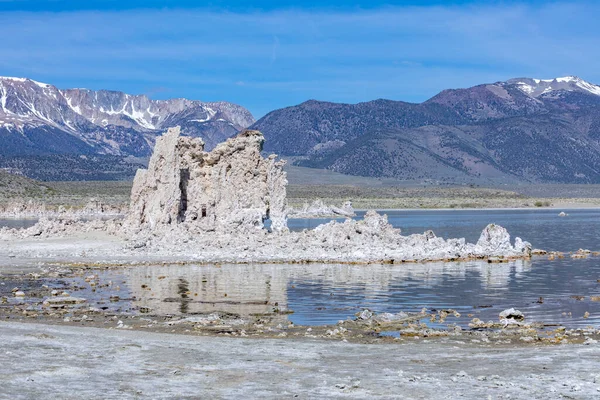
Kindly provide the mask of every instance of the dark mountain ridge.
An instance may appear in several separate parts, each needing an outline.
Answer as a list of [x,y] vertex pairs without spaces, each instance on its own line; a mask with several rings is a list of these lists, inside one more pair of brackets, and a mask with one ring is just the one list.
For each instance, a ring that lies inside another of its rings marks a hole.
[[517,181],[579,183],[600,183],[600,87],[576,77],[566,77],[547,80],[520,78],[463,89],[447,89],[421,104],[382,100],[353,104],[343,104],[309,101],[296,106],[273,111],[258,121],[251,127],[262,131],[267,139],[264,149],[286,156],[294,156],[298,165],[327,169],[353,175],[461,183],[468,182],[513,182]]

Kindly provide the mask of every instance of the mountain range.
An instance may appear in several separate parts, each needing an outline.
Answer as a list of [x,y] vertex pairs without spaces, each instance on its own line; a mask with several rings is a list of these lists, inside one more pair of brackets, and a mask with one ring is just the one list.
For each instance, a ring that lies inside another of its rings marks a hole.
[[378,100],[355,104],[330,103],[311,100],[296,106],[273,111],[256,122],[252,127],[262,131],[266,136],[265,150],[292,157],[298,165],[317,168],[324,168],[347,174],[376,177],[391,177],[403,180],[431,180],[441,182],[535,182],[600,183],[600,87],[573,76],[551,79],[520,78],[462,89],[446,89],[425,102],[418,104],[387,100]]
[[0,146],[2,156],[12,156],[64,154],[94,154],[120,156],[148,156],[152,151],[154,139],[168,127],[180,125],[184,134],[192,136],[201,136],[209,149],[254,122],[253,116],[244,108],[228,102],[203,102],[184,99],[152,100],[143,95],[131,95],[117,91],[78,89],[59,89],[55,86],[23,78],[0,77]]
[[300,166],[326,169],[351,175],[392,178],[402,180],[456,183],[553,182],[570,183],[600,183],[600,87],[574,76],[551,79],[519,78],[462,89],[447,89],[421,104],[381,99],[357,104],[343,104],[311,100],[295,106],[272,111],[256,122],[245,108],[226,102],[208,103],[186,99],[152,100],[145,96],[112,91],[79,89],[61,89],[25,78],[0,78],[0,167],[40,179],[126,179],[137,169],[138,157],[149,156],[156,137],[168,127],[180,125],[184,134],[202,137],[209,148],[247,127],[262,131],[266,138],[264,152],[274,152]]

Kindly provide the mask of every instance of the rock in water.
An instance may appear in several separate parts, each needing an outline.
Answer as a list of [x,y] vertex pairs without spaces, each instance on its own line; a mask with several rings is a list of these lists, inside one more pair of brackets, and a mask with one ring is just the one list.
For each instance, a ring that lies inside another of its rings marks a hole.
[[283,170],[284,161],[277,161],[274,155],[264,158],[260,154],[264,140],[263,135],[259,131],[247,130],[219,145],[210,152],[204,152],[204,143],[200,138],[181,137],[179,127],[169,129],[157,142],[147,170],[139,169],[133,183],[127,227],[142,230],[159,231],[169,226],[180,226],[193,233],[198,233],[211,231],[240,233],[263,228],[265,220],[270,218],[272,231],[287,231],[286,200],[286,174]]
[[489,224],[482,232],[478,241],[477,245],[485,248],[496,249],[510,246],[510,235],[506,229],[498,225],[493,224]]
[[489,224],[483,230],[477,243],[480,252],[485,255],[496,254],[510,254],[513,249],[518,253],[524,254],[531,257],[531,244],[518,237],[515,240],[515,244],[514,249],[510,241],[510,235],[506,229],[501,226],[494,224]]
[[503,311],[499,314],[499,318],[502,320],[507,319],[519,320],[523,320],[525,318],[523,313],[520,311],[513,308],[511,308]]

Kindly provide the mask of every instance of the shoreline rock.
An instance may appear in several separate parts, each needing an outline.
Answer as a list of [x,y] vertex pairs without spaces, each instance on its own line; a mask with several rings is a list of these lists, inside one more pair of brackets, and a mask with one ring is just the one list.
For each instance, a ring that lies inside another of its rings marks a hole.
[[[64,218],[54,219],[43,218],[35,225],[24,230],[0,228],[0,238],[12,238],[75,236],[82,232],[98,231],[120,237],[123,243],[121,256],[179,257],[208,262],[281,262],[290,263],[313,262],[388,263],[490,259],[506,260],[531,257],[531,245],[517,237],[513,245],[506,229],[494,224],[486,226],[476,244],[466,243],[465,239],[445,239],[437,237],[432,231],[405,236],[388,222],[387,216],[369,210],[361,221],[347,219],[343,222],[333,221],[303,232],[290,232],[287,227],[286,178],[282,161],[277,161],[274,155],[264,158],[260,154],[264,140],[260,132],[247,130],[219,145],[210,152],[205,152],[202,139],[181,137],[178,128],[171,128],[158,140],[147,170],[138,170],[133,186],[128,216],[124,221],[110,220],[83,221]],[[351,205],[347,204],[336,212],[350,214]],[[271,222],[270,232],[264,224],[268,218]],[[98,258],[108,256],[96,250]],[[325,208],[321,201],[316,208]]]
[[56,206],[50,206],[43,202],[29,200],[25,202],[14,201],[4,205],[0,204],[0,218],[13,219],[30,219],[53,218],[63,219],[112,218],[124,217],[127,213],[127,208],[104,203],[96,199],[92,198],[82,207],[66,207],[62,205]]
[[480,239],[476,244],[466,243],[465,239],[445,239],[437,237],[431,230],[423,234],[402,236],[399,229],[393,227],[388,221],[386,215],[381,215],[373,211],[368,211],[363,220],[358,221],[349,219],[341,223],[333,221],[319,226],[313,230],[305,230],[301,232],[269,233],[264,230],[242,235],[236,234],[225,234],[209,237],[202,235],[197,236],[174,228],[167,234],[159,236],[151,235],[131,241],[128,250],[166,256],[177,254],[208,262],[248,263],[257,262],[296,263],[325,262],[369,263],[395,263],[487,259],[494,256],[505,260],[516,259],[527,259],[531,257],[531,245],[516,237],[514,247],[510,242],[510,236],[506,230],[498,225],[490,224],[483,231]]

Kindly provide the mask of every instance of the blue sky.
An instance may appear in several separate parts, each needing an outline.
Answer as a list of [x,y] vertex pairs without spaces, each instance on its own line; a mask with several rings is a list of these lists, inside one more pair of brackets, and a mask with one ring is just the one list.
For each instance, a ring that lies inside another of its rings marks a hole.
[[593,2],[511,2],[431,1],[387,2],[375,0],[349,4],[341,0],[295,2],[287,1],[231,2],[153,1],[60,1],[0,0],[0,24],[4,38],[0,42],[0,75],[28,77],[64,88],[73,87],[119,90],[134,94],[145,94],[156,99],[183,97],[207,101],[226,100],[245,106],[258,118],[271,110],[313,99],[352,103],[382,98],[415,102],[423,101],[446,88],[464,87],[522,76],[545,78],[568,75],[577,75],[591,82],[600,83],[600,30],[595,16],[600,15],[600,4]]

